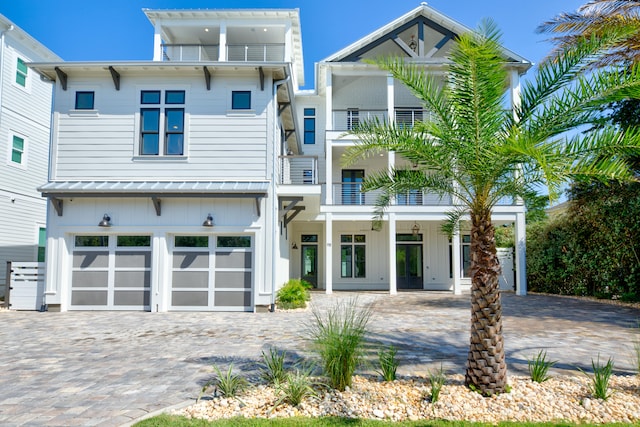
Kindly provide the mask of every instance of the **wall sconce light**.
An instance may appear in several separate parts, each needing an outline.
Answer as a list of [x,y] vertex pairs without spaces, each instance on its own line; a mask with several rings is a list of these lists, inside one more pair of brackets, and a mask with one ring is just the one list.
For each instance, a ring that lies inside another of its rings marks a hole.
[[103,216],[102,220],[99,222],[98,226],[101,227],[111,227],[111,219],[110,217],[106,212]]
[[291,247],[293,250],[297,250],[298,248],[297,244],[294,242],[292,243],[292,247]]
[[413,235],[417,235],[420,231],[420,226],[416,223],[418,222],[414,222],[414,224],[411,229]]
[[212,215],[209,213],[206,218],[204,222],[202,224],[203,227],[213,227],[214,225]]

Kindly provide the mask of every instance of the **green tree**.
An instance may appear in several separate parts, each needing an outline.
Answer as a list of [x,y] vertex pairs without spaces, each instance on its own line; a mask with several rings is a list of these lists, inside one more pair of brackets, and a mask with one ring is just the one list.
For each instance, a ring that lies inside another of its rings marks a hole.
[[431,114],[423,121],[410,128],[379,120],[362,123],[353,133],[360,140],[345,153],[344,163],[349,164],[382,151],[392,151],[412,162],[414,172],[382,171],[370,175],[365,180],[362,191],[381,189],[383,194],[378,201],[378,215],[389,205],[395,194],[413,190],[422,190],[451,196],[458,201],[446,229],[452,231],[461,218],[468,216],[471,224],[471,332],[465,383],[487,395],[504,392],[507,385],[507,372],[502,331],[502,310],[498,286],[500,269],[496,253],[492,210],[502,197],[525,197],[540,185],[547,185],[552,198],[558,195],[563,184],[576,177],[629,180],[632,176],[624,159],[619,154],[640,150],[640,135],[611,126],[604,126],[586,133],[567,132],[593,121],[600,111],[598,106],[639,93],[640,71],[635,69],[620,73],[600,70],[584,74],[583,69],[595,56],[604,54],[610,46],[631,33],[619,32],[582,40],[559,52],[555,58],[542,64],[531,81],[524,84],[520,104],[513,113],[505,109],[504,102],[508,76],[500,44],[500,34],[493,22],[485,21],[476,32],[461,35],[451,53],[444,85],[417,63],[409,63],[399,58],[380,59],[377,64],[409,88]]

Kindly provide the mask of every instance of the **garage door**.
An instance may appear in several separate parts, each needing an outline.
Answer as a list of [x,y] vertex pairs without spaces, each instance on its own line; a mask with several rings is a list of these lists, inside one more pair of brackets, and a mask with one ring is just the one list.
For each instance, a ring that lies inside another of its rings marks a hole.
[[237,236],[174,236],[172,262],[171,310],[253,311],[252,294],[254,272],[253,267],[253,246],[251,236],[235,235]]
[[126,235],[119,236],[93,235],[91,236],[75,236],[74,241],[70,309],[79,310],[150,310],[151,254],[151,237]]

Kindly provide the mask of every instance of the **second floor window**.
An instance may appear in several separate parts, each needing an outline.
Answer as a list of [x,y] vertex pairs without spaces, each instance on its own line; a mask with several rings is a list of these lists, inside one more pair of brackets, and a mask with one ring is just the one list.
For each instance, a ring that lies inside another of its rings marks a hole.
[[164,99],[162,91],[158,90],[141,91],[141,102],[143,106],[140,110],[140,155],[149,156],[168,155],[179,156],[184,154],[184,113],[185,91],[164,90]]
[[251,110],[251,91],[232,91],[232,110]]
[[315,108],[304,108],[304,144],[315,144],[316,126],[315,112]]
[[23,87],[26,87],[27,83],[28,69],[24,60],[20,58],[17,58],[16,79],[16,83]]
[[94,110],[94,91],[76,91],[75,108],[77,110]]
[[22,165],[24,161],[25,146],[25,142],[24,138],[18,137],[20,136],[13,135],[12,139],[11,162],[16,163],[14,164]]

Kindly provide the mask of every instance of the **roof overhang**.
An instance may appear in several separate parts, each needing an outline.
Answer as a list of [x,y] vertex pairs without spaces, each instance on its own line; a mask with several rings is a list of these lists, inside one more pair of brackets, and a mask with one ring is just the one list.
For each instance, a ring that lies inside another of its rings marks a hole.
[[151,198],[158,216],[161,216],[161,198],[255,198],[258,215],[260,215],[260,200],[268,195],[269,181],[113,181],[57,181],[45,184],[38,188],[43,197],[50,199],[59,217],[63,214],[63,198],[76,198],[80,197],[97,198],[121,198],[126,197]]

